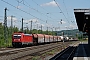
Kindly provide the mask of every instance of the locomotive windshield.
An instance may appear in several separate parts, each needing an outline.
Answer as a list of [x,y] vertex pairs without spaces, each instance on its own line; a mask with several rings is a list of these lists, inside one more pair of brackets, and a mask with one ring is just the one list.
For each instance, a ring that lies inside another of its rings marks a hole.
[[21,37],[21,35],[15,35],[17,34],[13,35],[13,38],[16,39],[20,39]]

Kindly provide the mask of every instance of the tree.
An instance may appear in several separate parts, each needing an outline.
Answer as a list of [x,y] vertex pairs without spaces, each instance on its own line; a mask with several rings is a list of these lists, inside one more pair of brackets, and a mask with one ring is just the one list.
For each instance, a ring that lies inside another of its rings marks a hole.
[[13,32],[19,32],[19,29],[18,28],[14,26],[13,30],[15,31]]
[[4,36],[4,29],[3,31],[4,27],[1,22],[0,24],[0,39],[3,39],[4,38],[3,34]]

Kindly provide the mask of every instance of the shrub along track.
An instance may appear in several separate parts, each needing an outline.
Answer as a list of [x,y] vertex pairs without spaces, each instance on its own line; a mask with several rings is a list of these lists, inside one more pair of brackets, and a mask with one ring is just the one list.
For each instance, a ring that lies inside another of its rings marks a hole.
[[2,51],[0,53],[0,60],[13,60],[11,59],[16,60],[23,60],[21,59],[26,60],[27,59],[28,60],[32,59],[32,57],[37,55],[38,56],[42,55],[42,54],[52,50],[55,49],[59,48],[63,49],[67,46],[68,47],[70,43],[71,42],[65,42],[64,44],[61,42],[57,43],[54,43],[42,45],[29,47],[23,48],[14,49],[10,50],[6,51],[8,50]]

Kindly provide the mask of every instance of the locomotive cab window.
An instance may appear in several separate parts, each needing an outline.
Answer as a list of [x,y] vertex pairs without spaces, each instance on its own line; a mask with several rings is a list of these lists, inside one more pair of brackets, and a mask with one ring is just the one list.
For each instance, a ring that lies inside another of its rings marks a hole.
[[13,35],[13,38],[16,39],[20,39],[21,37],[21,35]]

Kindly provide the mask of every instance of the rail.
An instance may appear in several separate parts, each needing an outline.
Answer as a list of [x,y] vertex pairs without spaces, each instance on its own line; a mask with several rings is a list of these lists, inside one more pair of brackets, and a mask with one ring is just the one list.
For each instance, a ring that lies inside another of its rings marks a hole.
[[73,56],[73,55],[77,47],[73,46],[69,46],[69,47],[59,53],[55,56],[50,59],[51,60],[69,60],[74,57]]

